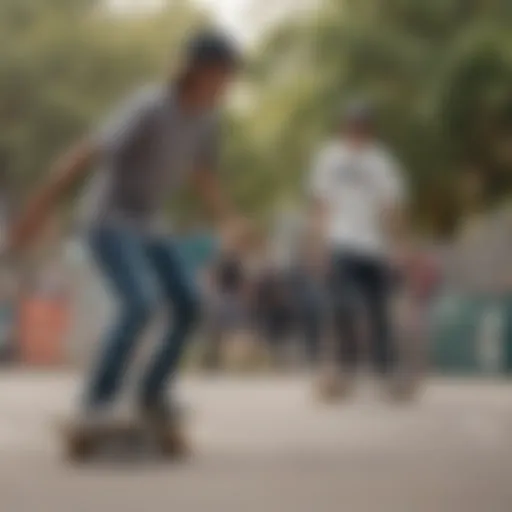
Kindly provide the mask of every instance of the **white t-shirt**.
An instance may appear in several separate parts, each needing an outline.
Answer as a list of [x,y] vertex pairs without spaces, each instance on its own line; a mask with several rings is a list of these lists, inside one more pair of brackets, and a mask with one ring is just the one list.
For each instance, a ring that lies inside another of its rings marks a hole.
[[385,208],[403,204],[405,197],[404,184],[397,164],[387,150],[379,145],[375,144],[354,148],[340,140],[330,143],[319,152],[314,163],[310,184],[312,195],[327,207],[327,235],[330,242],[334,247],[373,256],[386,256],[388,249],[388,243],[382,219]]

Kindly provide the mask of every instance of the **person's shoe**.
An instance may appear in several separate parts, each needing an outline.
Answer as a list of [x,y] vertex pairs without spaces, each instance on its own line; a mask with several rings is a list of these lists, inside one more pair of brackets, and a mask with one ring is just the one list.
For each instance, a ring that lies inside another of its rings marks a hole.
[[151,426],[157,427],[165,429],[177,425],[181,425],[185,416],[185,409],[183,405],[173,401],[157,400],[155,401],[147,401],[142,403],[140,407],[140,412],[143,420]]
[[187,457],[190,453],[189,444],[185,435],[183,426],[184,418],[184,409],[175,403],[162,401],[147,403],[143,403],[141,407],[142,420],[156,435],[159,444],[165,456],[176,458],[182,458]]
[[79,430],[84,432],[101,430],[101,429],[106,428],[117,421],[122,421],[123,417],[121,416],[120,411],[115,410],[109,403],[104,405],[88,405],[81,409],[73,420],[73,424],[76,430]]
[[74,461],[81,460],[90,456],[94,451],[98,440],[118,424],[120,425],[120,418],[111,407],[100,405],[102,406],[87,406],[83,408],[71,418],[65,419],[60,423],[60,429],[66,440],[66,447],[67,457]]

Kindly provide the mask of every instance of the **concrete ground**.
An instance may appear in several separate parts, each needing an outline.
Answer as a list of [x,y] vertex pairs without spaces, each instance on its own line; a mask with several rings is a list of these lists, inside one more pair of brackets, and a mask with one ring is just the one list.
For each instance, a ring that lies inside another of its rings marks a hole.
[[195,408],[191,420],[191,433],[197,453],[188,464],[164,463],[155,459],[97,460],[79,468],[63,461],[54,422],[71,407],[77,380],[70,375],[9,372],[0,375],[0,512],[143,512],[147,511],[204,512],[511,512],[512,502],[512,383],[431,380],[419,402],[409,406],[389,405],[364,392],[347,403],[329,407],[314,402],[309,381],[306,377],[192,378],[183,383],[183,396]]

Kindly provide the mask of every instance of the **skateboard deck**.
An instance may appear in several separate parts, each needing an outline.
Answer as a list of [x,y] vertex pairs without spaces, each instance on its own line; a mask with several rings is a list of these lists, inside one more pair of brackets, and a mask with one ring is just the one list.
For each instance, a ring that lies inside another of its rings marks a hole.
[[178,459],[186,457],[190,452],[183,425],[170,425],[164,428],[157,428],[136,420],[117,420],[105,424],[93,426],[84,426],[72,420],[65,420],[60,423],[60,432],[63,437],[66,458],[72,461],[78,462],[87,460],[106,449],[114,446],[131,449],[154,446],[158,452],[167,458]]

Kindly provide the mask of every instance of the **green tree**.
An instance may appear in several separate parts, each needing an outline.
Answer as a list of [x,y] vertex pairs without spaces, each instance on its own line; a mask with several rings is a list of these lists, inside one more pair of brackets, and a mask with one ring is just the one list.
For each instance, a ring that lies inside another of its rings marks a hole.
[[257,106],[247,120],[247,131],[260,135],[269,156],[266,164],[271,166],[271,180],[274,199],[299,191],[310,154],[318,142],[332,127],[333,120],[344,102],[353,96],[363,94],[372,98],[380,112],[381,132],[398,154],[407,172],[413,191],[416,219],[426,230],[449,231],[462,212],[458,192],[461,174],[471,171],[481,174],[492,187],[487,187],[487,201],[496,201],[502,193],[510,191],[509,177],[512,164],[510,157],[511,63],[512,38],[507,29],[512,19],[509,3],[499,1],[431,0],[427,2],[419,0],[332,0],[310,18],[287,22],[278,27],[261,46],[254,72],[255,80],[260,91],[255,102]]
[[169,70],[177,56],[171,51],[193,24],[205,22],[188,3],[172,1],[161,11],[141,16],[114,14],[104,8],[103,2],[92,0],[3,0],[0,4],[0,117],[2,121],[0,129],[0,172],[9,177],[18,194],[23,196],[48,169],[50,162],[71,140],[84,134],[133,88],[146,81],[158,78]]

